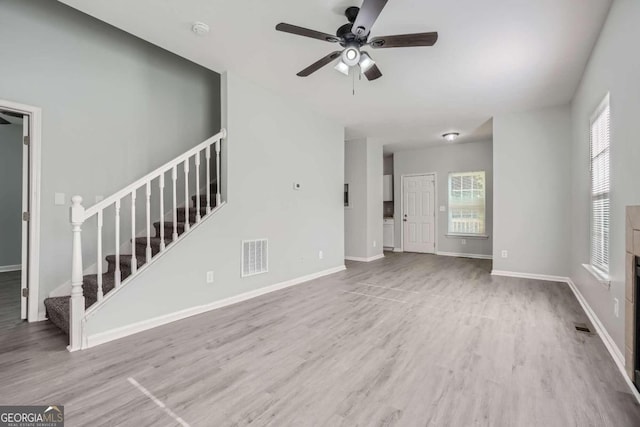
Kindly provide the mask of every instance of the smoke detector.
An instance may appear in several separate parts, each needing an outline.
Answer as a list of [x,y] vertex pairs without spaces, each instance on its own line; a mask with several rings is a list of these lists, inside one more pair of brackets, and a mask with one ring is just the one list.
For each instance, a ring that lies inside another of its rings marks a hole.
[[194,22],[192,26],[192,30],[196,35],[203,36],[209,33],[210,29],[209,25],[206,24],[202,22]]

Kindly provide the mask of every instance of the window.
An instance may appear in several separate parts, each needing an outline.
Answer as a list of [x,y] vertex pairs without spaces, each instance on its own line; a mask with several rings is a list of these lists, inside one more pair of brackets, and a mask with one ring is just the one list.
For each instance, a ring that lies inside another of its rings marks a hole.
[[450,173],[448,178],[449,194],[449,207],[448,234],[471,235],[485,236],[485,228],[485,171],[477,172]]
[[605,275],[609,273],[609,230],[610,208],[610,116],[609,95],[607,95],[594,114],[590,124],[591,199],[591,254],[590,258],[591,266]]

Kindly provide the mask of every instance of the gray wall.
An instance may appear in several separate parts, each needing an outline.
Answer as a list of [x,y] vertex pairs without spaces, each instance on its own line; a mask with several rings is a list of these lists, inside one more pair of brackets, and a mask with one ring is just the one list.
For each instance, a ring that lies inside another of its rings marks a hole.
[[41,220],[40,295],[43,299],[52,289],[69,280],[71,240],[67,206],[54,206],[54,192],[66,193],[68,202],[73,194],[84,196],[87,205],[93,204],[96,195],[107,196],[216,133],[220,127],[220,96],[219,75],[185,60],[54,1],[42,0],[5,0],[0,3],[0,51],[2,55],[0,98],[41,107],[43,112]]
[[368,230],[367,253],[367,258],[371,258],[379,256],[383,254],[383,148],[380,143],[372,142],[368,142],[367,147],[367,226]]
[[367,256],[367,178],[367,143],[366,139],[361,139],[345,142],[345,183],[349,185],[350,206],[344,209],[345,247],[345,256],[352,257],[366,258]]
[[467,245],[462,245],[462,238],[451,238],[446,236],[448,229],[448,212],[437,212],[438,217],[437,236],[437,251],[444,252],[477,255],[492,255],[493,199],[493,172],[492,141],[482,141],[473,143],[444,145],[418,150],[395,152],[394,157],[394,188],[395,244],[396,248],[400,248],[401,242],[402,225],[401,210],[401,175],[436,172],[437,176],[437,191],[436,210],[441,206],[448,207],[448,173],[455,172],[486,171],[486,184],[487,188],[486,203],[486,229],[489,239],[466,238]]
[[345,143],[345,182],[350,184],[351,206],[345,209],[345,255],[349,257],[362,258],[366,259],[376,257],[383,253],[382,235],[383,231],[382,186],[383,178],[383,156],[382,145],[363,139],[357,139]]
[[11,125],[0,125],[0,267],[15,266],[21,264],[21,237],[22,223],[21,219],[22,203],[22,153],[23,149],[22,138],[22,125],[13,124]]
[[393,173],[393,164],[394,160],[393,159],[393,155],[389,155],[384,157],[383,162],[383,174],[386,175],[392,175]]
[[[494,157],[494,223],[493,266],[494,270],[567,277],[569,259],[570,215],[569,211],[571,152],[570,106],[561,106],[514,114],[496,116],[493,123],[494,127],[493,153]],[[503,250],[508,250],[508,259],[500,257]]]
[[[223,148],[228,151],[228,204],[216,216],[205,222],[179,245],[165,254],[152,268],[143,272],[88,320],[87,327],[90,335],[142,320],[201,305],[284,281],[344,265],[343,185],[344,181],[344,131],[342,126],[321,118],[317,113],[301,109],[298,103],[281,97],[233,74],[226,75],[228,139]],[[241,240],[254,238],[269,238],[269,273],[240,279]],[[207,270],[214,270],[215,284],[205,284]],[[294,192],[293,182],[301,183],[303,189]],[[325,253],[322,260],[318,256],[321,249]],[[153,303],[148,303],[148,295],[153,295]]]
[[[594,50],[572,105],[573,144],[571,218],[572,227],[570,275],[572,279],[620,349],[624,354],[625,294],[625,205],[640,205],[640,83],[638,72],[640,68],[640,56],[632,52],[637,52],[637,42],[640,38],[640,2],[633,0],[615,0],[599,40]],[[611,118],[611,241],[610,264],[611,286],[609,290],[592,277],[580,264],[589,263],[589,199],[590,183],[589,160],[589,118],[607,92],[610,92]],[[615,317],[613,310],[615,297],[620,303],[620,317]]]

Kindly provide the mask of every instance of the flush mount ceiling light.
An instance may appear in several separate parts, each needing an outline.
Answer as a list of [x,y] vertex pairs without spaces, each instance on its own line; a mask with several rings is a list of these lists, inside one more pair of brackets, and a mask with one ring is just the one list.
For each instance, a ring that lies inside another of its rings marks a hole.
[[458,132],[450,132],[442,135],[443,138],[448,142],[452,142],[456,140],[460,135]]
[[202,22],[194,22],[192,26],[192,30],[196,35],[203,36],[209,33],[210,29],[209,25],[206,24]]

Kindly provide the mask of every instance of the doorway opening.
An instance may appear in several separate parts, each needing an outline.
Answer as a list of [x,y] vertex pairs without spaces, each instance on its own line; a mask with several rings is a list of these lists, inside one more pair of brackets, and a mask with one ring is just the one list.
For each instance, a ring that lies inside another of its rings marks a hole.
[[403,175],[401,179],[401,191],[402,241],[403,252],[429,253],[435,255],[437,243],[437,212],[435,208],[437,199],[436,186],[437,177],[435,173]]
[[32,322],[39,320],[38,293],[38,266],[39,202],[38,198],[39,188],[40,111],[38,108],[0,100],[0,229],[3,235],[0,244],[0,325],[12,324],[21,319]]

